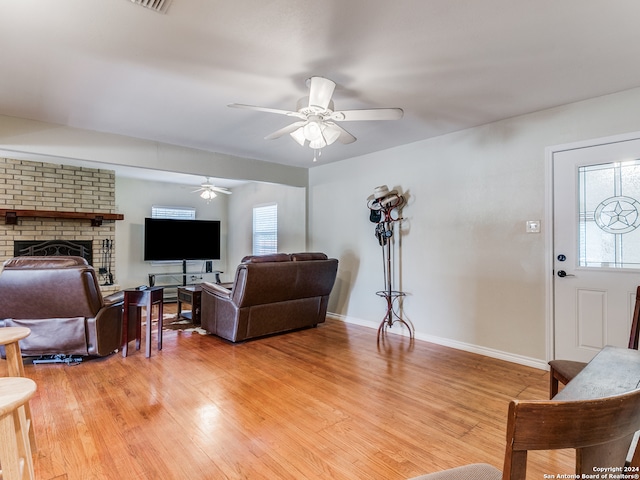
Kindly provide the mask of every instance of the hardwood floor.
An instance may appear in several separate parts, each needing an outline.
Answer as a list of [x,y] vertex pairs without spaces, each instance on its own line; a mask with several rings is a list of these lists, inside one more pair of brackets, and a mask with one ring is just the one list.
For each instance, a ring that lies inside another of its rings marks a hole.
[[[164,331],[164,349],[145,359],[144,350],[131,349],[127,359],[118,354],[72,366],[61,364],[25,365],[25,374],[37,382],[38,390],[31,404],[38,447],[34,460],[36,476],[40,480],[157,479],[400,479],[473,462],[486,462],[502,468],[507,407],[511,398],[546,399],[548,372],[422,342],[390,334],[378,349],[375,330],[330,320],[316,328],[234,345],[213,336],[177,331]],[[543,479],[545,474],[573,473],[573,451],[530,454],[528,479]],[[0,361],[0,376],[6,373],[5,361]]]

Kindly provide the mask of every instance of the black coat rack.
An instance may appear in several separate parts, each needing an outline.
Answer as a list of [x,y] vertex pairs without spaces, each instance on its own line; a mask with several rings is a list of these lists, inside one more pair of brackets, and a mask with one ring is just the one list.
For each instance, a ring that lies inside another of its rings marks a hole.
[[376,187],[373,196],[368,198],[367,205],[370,210],[370,221],[376,224],[375,233],[382,250],[383,265],[385,286],[384,290],[377,291],[376,295],[385,299],[386,303],[386,313],[378,329],[378,342],[388,328],[399,322],[407,327],[411,339],[415,336],[411,325],[400,316],[400,298],[405,296],[404,292],[393,289],[393,269],[391,248],[394,224],[402,219],[400,215],[401,209],[406,203],[405,197],[401,195],[395,190],[389,191],[387,186]]

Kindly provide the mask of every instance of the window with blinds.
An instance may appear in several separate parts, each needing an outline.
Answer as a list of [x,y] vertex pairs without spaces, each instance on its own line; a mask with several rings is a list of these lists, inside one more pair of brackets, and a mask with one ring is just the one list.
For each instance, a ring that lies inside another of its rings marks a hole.
[[182,207],[160,206],[152,206],[152,218],[160,218],[175,219],[190,220],[195,219],[196,209],[192,207]]
[[253,208],[253,255],[259,255],[277,253],[277,203],[270,205],[258,206]]

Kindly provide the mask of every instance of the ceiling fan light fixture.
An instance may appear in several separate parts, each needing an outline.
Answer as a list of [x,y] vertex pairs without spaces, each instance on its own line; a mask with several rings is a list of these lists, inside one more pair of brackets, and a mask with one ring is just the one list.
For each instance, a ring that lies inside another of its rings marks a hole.
[[306,145],[305,144],[306,139],[303,131],[303,127],[301,127],[296,130],[290,133],[290,135],[296,142],[302,146]]
[[311,116],[308,123],[303,127],[303,131],[305,138],[311,142],[316,140],[322,137],[322,129],[323,125],[321,119],[316,116]]
[[201,192],[200,197],[206,200],[210,200],[216,197],[217,196],[215,192],[211,190],[207,189],[206,189]]
[[327,145],[327,144],[323,136],[321,134],[321,136],[314,140],[309,142],[309,147],[315,150],[317,150],[321,149]]
[[333,144],[340,136],[340,131],[332,125],[326,125],[325,123],[323,130],[323,136],[325,140],[327,145]]

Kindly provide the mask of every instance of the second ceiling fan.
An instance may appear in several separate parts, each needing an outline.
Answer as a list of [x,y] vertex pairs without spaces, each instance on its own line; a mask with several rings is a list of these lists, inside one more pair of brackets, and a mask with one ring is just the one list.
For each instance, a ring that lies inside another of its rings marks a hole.
[[211,183],[208,176],[206,177],[206,181],[202,183],[198,189],[192,191],[192,193],[200,192],[200,197],[208,201],[207,203],[217,196],[217,193],[229,194],[233,193],[224,187],[218,187]]
[[301,146],[307,145],[314,150],[318,150],[337,141],[346,144],[353,143],[357,139],[337,123],[344,121],[394,120],[402,118],[404,111],[400,108],[383,108],[335,111],[332,98],[336,85],[332,80],[323,77],[313,76],[308,79],[309,95],[298,100],[295,111],[291,111],[234,103],[227,106],[232,107],[285,115],[299,119],[297,121],[266,136],[265,139],[276,139],[288,133]]

